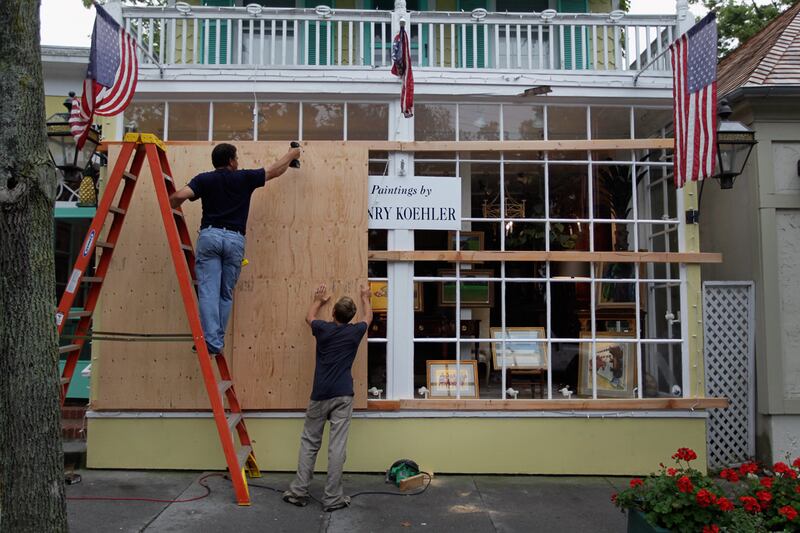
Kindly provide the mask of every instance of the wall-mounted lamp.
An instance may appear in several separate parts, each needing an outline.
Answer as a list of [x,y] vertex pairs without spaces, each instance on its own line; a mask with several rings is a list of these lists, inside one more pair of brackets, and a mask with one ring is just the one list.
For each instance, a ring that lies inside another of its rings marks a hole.
[[543,11],[538,15],[546,22],[550,22],[557,14],[557,11],[554,9],[547,9]]
[[331,8],[329,6],[325,5],[318,5],[315,9],[315,13],[322,18],[328,18],[331,16],[332,12]]
[[174,7],[180,13],[185,16],[189,16],[191,13],[191,5],[186,2],[180,1],[182,2],[177,2]]
[[724,99],[718,107],[718,115],[720,119],[717,131],[717,174],[712,178],[719,179],[720,189],[731,189],[736,177],[742,173],[753,147],[757,142],[755,138],[755,132],[740,122],[727,120],[733,112]]
[[256,3],[251,3],[246,6],[246,11],[251,15],[255,17],[256,17],[261,14],[263,8],[260,4]]
[[[720,189],[731,189],[735,180],[743,171],[752,149],[758,143],[755,139],[755,132],[740,122],[728,120],[732,112],[726,100],[721,100],[718,105],[717,147],[717,159],[716,174],[710,178],[719,180]],[[692,224],[699,223],[699,211],[705,180],[702,180],[700,186],[698,201],[698,209],[686,210],[686,222]]]
[[477,8],[473,10],[472,9],[471,15],[472,19],[476,21],[481,21],[486,17],[488,13],[486,9],[482,8]]

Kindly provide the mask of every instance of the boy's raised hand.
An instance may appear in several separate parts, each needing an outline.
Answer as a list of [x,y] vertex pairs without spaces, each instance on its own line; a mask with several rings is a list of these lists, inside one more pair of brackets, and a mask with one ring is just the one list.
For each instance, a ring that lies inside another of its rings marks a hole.
[[362,300],[363,299],[369,300],[372,294],[369,285],[365,285],[367,286],[361,286],[360,291]]
[[327,287],[324,283],[316,288],[314,295],[314,300],[319,302],[323,304],[327,303],[332,296],[328,295],[326,297]]

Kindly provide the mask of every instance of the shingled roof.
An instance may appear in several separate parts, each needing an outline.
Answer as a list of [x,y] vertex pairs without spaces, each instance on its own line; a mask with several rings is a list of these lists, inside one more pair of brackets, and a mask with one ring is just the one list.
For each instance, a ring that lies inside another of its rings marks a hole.
[[761,31],[755,35],[722,60],[718,66],[718,93],[721,97],[741,87],[800,86],[800,2],[797,2],[774,20]]

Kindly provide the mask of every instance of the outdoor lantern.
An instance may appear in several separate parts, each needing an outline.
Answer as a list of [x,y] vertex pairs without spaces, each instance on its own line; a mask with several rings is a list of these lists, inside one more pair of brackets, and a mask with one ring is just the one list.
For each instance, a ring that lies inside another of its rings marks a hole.
[[732,112],[726,101],[721,101],[718,112],[719,120],[717,132],[717,172],[713,177],[719,180],[721,189],[732,189],[735,178],[741,174],[753,147],[757,142],[755,138],[755,132],[740,122],[727,120]]
[[63,102],[68,111],[64,113],[56,113],[47,119],[48,149],[56,167],[64,173],[64,180],[79,181],[83,171],[89,163],[100,141],[100,134],[94,126],[91,127],[83,147],[78,151],[75,137],[71,134],[69,120],[72,101],[75,96],[75,92],[70,92],[68,98]]

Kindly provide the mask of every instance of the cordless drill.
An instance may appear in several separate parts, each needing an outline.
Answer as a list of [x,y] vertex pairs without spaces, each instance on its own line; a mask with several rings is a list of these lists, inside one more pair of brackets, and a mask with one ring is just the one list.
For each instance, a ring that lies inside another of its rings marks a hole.
[[[296,159],[295,159],[293,160],[292,160],[289,166],[293,168],[300,168],[300,161]],[[290,144],[291,149],[292,148],[299,148],[300,144],[296,141],[292,141]]]

